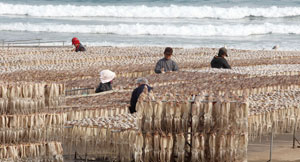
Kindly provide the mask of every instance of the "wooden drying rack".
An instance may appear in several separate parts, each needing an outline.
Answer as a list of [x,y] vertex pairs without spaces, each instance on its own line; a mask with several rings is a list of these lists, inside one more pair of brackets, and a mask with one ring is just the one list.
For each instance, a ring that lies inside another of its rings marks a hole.
[[[97,161],[100,159],[88,159],[88,155],[87,152],[85,153],[84,158],[77,153],[75,150],[74,157],[75,162],[76,160],[89,161]],[[185,143],[189,148],[189,153],[187,150],[188,159],[190,162],[192,155],[192,143],[193,138],[191,137],[190,136],[190,141],[186,141],[186,143]],[[196,103],[195,102],[195,99],[197,95],[193,95],[191,100],[188,101],[191,103],[191,110],[189,114],[190,118],[190,119],[192,119],[192,104]],[[189,123],[191,129],[187,132],[181,132],[184,133],[186,137],[186,135],[193,135],[194,133],[192,127],[192,120],[190,120],[188,123]],[[151,132],[150,133],[154,134],[157,131],[146,131],[148,132],[142,131],[143,134],[147,133]],[[123,131],[125,130],[112,130],[112,132],[118,132]],[[73,126],[67,125],[69,126],[65,126],[64,128],[73,128]],[[111,93],[116,91],[107,91],[105,94]],[[206,98],[206,100],[202,102],[207,102],[209,96],[205,96]],[[216,100],[213,100],[211,101],[213,104],[217,102]],[[204,112],[203,114],[200,114],[200,116],[204,116]],[[94,96],[97,96],[97,92],[96,95],[91,94]],[[92,128],[98,128],[96,127],[89,127]],[[99,94],[103,94],[105,93],[101,93]],[[164,101],[162,102],[167,102],[165,101]],[[235,102],[233,101],[232,101],[230,102]]]
[[[86,97],[99,96],[108,94],[118,92],[129,92],[133,90],[125,90],[127,89],[121,90],[112,90],[99,93],[91,93],[91,95],[88,91],[92,89],[95,89],[93,88],[80,88],[78,89],[67,90],[65,91],[66,97],[67,99],[71,98],[75,98]],[[69,91],[70,92],[74,92],[76,91],[86,91],[87,93],[79,95],[67,95]]]

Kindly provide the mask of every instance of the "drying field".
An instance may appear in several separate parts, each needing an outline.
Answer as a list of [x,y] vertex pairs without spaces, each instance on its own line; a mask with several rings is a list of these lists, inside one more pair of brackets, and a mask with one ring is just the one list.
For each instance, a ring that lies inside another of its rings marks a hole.
[[[156,161],[167,162],[171,161],[218,162],[235,162],[247,161],[248,143],[266,137],[272,131],[275,135],[289,133],[300,128],[300,52],[266,51],[230,50],[228,61],[233,68],[229,70],[208,68],[212,57],[216,54],[218,49],[202,48],[187,49],[179,48],[174,48],[174,54],[172,58],[178,65],[181,71],[162,74],[154,74],[154,67],[156,63],[163,55],[164,48],[158,47],[89,47],[86,53],[75,53],[66,48],[43,48],[39,49],[23,48],[0,49],[0,161],[63,161],[63,155],[73,156],[75,154],[82,158],[115,161]],[[136,114],[128,114],[128,108],[132,90],[136,87],[134,80],[139,77],[146,77],[154,90],[150,93],[143,93],[138,100]],[[105,69],[109,69],[116,72],[117,76],[113,82],[113,91],[105,92],[98,94],[93,93],[100,81],[99,72]]]

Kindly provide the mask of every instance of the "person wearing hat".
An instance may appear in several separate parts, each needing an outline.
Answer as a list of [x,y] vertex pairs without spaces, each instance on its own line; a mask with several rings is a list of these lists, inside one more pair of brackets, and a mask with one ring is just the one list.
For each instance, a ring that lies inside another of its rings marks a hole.
[[228,57],[227,49],[224,47],[223,47],[219,49],[218,56],[214,56],[214,57],[211,62],[211,67],[214,68],[218,68],[231,69],[231,66],[230,66],[225,58],[226,57]]
[[135,113],[136,111],[136,104],[138,100],[139,97],[144,90],[145,87],[147,87],[149,93],[153,88],[148,85],[148,80],[145,78],[139,78],[135,80],[137,81],[136,82],[138,86],[132,93],[130,103],[129,109],[130,113]]
[[170,47],[166,47],[164,53],[164,58],[160,59],[157,63],[155,69],[155,73],[162,73],[167,72],[178,71],[178,67],[175,61],[171,60],[171,57],[173,53],[173,49]]
[[72,38],[72,45],[76,46],[75,47],[75,52],[82,51],[86,51],[85,47],[82,45],[77,37],[73,37],[75,38]]
[[109,70],[102,70],[100,73],[100,81],[101,81],[99,85],[96,89],[95,93],[96,93],[112,90],[112,88],[111,83],[114,78],[115,78],[116,74],[113,72]]

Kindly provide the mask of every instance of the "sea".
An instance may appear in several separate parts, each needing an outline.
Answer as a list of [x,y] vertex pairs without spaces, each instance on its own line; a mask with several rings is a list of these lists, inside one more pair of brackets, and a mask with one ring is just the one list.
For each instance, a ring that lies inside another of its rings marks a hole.
[[82,44],[88,46],[164,46],[189,48],[200,47],[207,47],[218,48],[224,46],[228,48],[265,50],[269,50],[277,44],[278,50],[300,50],[300,0],[0,0],[0,43],[31,40],[38,40],[42,43],[51,42],[56,45],[64,44],[65,45],[71,45],[71,38],[78,37]]

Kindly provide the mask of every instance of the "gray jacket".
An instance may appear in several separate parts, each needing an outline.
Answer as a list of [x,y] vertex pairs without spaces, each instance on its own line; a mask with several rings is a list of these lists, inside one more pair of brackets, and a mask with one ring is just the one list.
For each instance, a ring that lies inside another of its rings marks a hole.
[[174,61],[170,59],[166,60],[168,59],[164,58],[162,59],[160,59],[157,63],[155,69],[155,73],[159,73],[163,72],[161,70],[163,67],[165,72],[172,71],[178,71],[178,67],[175,61]]

